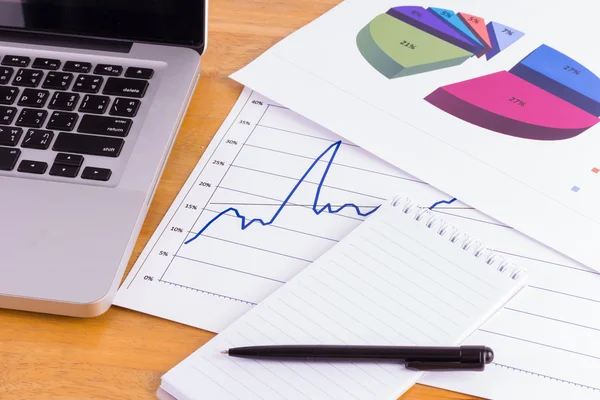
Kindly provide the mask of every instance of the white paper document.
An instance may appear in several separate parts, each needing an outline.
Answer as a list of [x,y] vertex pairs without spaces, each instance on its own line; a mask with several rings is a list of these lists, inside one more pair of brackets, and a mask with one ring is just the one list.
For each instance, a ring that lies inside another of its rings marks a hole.
[[[500,258],[490,265],[493,254],[474,245],[466,250],[462,249],[472,238],[464,235],[452,243],[455,231],[447,227],[444,234],[438,234],[445,226],[443,220],[433,213],[424,214],[418,205],[400,199],[397,205],[386,204],[339,243],[277,291],[163,376],[163,389],[184,395],[185,399],[312,400],[324,399],[395,400],[416,382],[423,372],[406,369],[401,362],[319,362],[243,359],[225,355],[220,352],[235,347],[273,345],[307,345],[456,346],[521,290],[527,279],[527,273],[514,264],[503,263]],[[476,251],[484,251],[485,255],[475,256]]]
[[[579,0],[568,3],[568,10],[578,10],[577,17],[566,17],[565,3],[557,0],[543,2],[510,0],[496,1],[441,0],[436,3],[416,0],[403,4],[395,0],[346,0],[332,10],[280,42],[246,67],[232,75],[234,79],[347,139],[392,164],[506,224],[588,266],[600,271],[600,255],[597,244],[600,233],[600,157],[600,128],[597,124],[600,110],[600,58],[597,51],[591,51],[600,4]],[[497,50],[482,56],[486,50],[458,37],[460,29]]]
[[[216,332],[220,331],[270,294],[340,240],[377,207],[396,193],[408,193],[422,203],[431,205],[451,198],[360,149],[301,117],[258,94],[245,90],[172,205],[118,292],[116,304]],[[339,208],[347,204],[356,206]]]
[[[219,333],[321,255],[360,224],[363,219],[350,207],[336,214],[326,212],[316,215],[313,208],[317,188],[330,157],[326,156],[297,191],[273,224],[266,226],[255,223],[242,231],[241,220],[232,213],[211,225],[202,236],[187,244],[215,216],[231,207],[238,209],[243,216],[269,221],[314,160],[333,144],[339,141],[339,137],[258,94],[246,89],[219,131],[119,290],[116,301],[118,305]],[[490,398],[550,398],[559,393],[565,398],[594,399],[600,397],[600,386],[595,372],[600,369],[600,277],[598,273],[550,249],[447,195],[378,159],[345,141],[336,154],[319,196],[318,210],[328,203],[338,208],[348,203],[359,205],[365,214],[398,193],[405,193],[418,203],[432,205],[435,212],[514,259],[529,271],[529,286],[474,335],[475,342],[490,343],[496,352],[495,362],[483,373],[435,374],[425,378],[424,383]]]

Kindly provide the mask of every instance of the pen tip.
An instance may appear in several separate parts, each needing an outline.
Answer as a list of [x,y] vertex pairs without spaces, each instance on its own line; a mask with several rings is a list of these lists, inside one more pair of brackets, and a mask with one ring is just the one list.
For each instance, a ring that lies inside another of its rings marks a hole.
[[229,350],[223,350],[222,349],[221,354],[227,354],[228,355],[229,354]]

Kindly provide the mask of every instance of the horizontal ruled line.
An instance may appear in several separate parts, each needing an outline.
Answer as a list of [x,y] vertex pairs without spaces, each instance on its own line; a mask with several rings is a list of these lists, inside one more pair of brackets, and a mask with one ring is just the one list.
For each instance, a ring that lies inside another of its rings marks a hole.
[[[345,164],[333,162],[332,165],[348,168],[361,171],[383,176],[390,177],[413,182],[417,183],[426,184],[426,183],[417,179],[413,179],[391,174],[381,172],[377,171]],[[247,147],[256,148],[262,150],[269,151],[281,154],[293,156],[300,158],[309,159],[314,159],[311,157],[297,154],[255,145],[250,144],[246,144]]]
[[226,270],[238,273],[255,277],[276,282],[278,283],[285,284],[286,282],[265,276],[252,273],[236,269],[215,264],[182,256],[176,255],[174,257],[206,265],[208,266]]
[[522,369],[507,365],[494,362],[492,362],[492,365],[507,369],[532,375],[543,378],[549,379],[555,381],[572,385],[586,389],[589,389],[595,391],[600,391],[600,388],[594,387],[588,385],[582,384],[576,382],[565,380],[560,378],[547,375],[528,370]]
[[[270,126],[259,124],[255,126],[259,127],[275,130],[292,134],[311,138],[324,141],[330,142],[332,143],[338,141],[321,137],[307,134],[298,132]],[[346,142],[342,142],[342,144],[348,146],[352,147],[356,147],[358,148],[360,146]]]
[[159,282],[173,286],[183,288],[197,292],[213,296],[223,298],[229,300],[235,301],[250,305],[258,305],[256,303],[241,299],[232,297],[217,293],[213,292],[207,291],[193,287],[188,286],[160,279]]
[[565,352],[582,356],[598,360],[600,360],[600,357],[588,354],[567,349],[547,344],[518,337],[504,334],[497,332],[487,330],[483,329],[479,329],[479,331],[503,337],[520,341],[537,345],[544,347],[553,349]]
[[546,316],[544,315],[534,313],[507,307],[503,309],[508,310],[514,312],[520,313],[544,319],[562,323],[587,329],[598,331],[600,332],[600,328],[597,328],[563,320]]
[[286,254],[277,252],[262,248],[254,246],[248,245],[242,243],[216,237],[204,234],[202,237],[208,238],[221,241],[239,246],[253,249],[276,255],[310,263],[313,261]]
[[[367,194],[338,187],[310,181],[305,179],[303,183],[309,184],[340,191],[342,192],[354,194],[375,199],[382,201],[386,200],[385,198]],[[290,180],[297,181],[297,177],[293,177],[271,172],[238,165],[232,165],[233,169],[234,168],[242,169],[263,174],[282,178]]]

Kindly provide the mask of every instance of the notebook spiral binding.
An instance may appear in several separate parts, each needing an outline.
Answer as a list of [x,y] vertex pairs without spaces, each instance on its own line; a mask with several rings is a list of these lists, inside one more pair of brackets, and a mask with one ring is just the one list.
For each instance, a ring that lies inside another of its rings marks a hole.
[[466,232],[461,230],[430,210],[429,208],[423,207],[412,201],[410,197],[398,195],[391,200],[391,205],[395,207],[399,207],[403,213],[413,216],[416,221],[424,223],[427,228],[434,229],[439,236],[447,237],[450,242],[459,244],[461,249],[465,251],[471,250],[474,257],[481,259],[488,265],[495,267],[500,273],[508,275],[510,279],[517,280],[526,272],[526,268],[519,268],[512,259],[507,259],[501,254],[491,249],[478,239],[472,237]]

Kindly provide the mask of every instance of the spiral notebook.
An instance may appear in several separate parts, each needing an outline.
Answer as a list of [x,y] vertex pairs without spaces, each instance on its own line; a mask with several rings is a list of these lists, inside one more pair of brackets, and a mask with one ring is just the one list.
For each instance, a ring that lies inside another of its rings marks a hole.
[[281,288],[163,376],[161,389],[177,399],[359,399],[396,399],[416,382],[424,373],[405,369],[402,363],[333,363],[287,362],[240,359],[221,354],[222,350],[237,346],[287,344],[437,345],[458,345],[487,320],[525,285],[527,273],[511,260],[487,247],[480,239],[472,237],[425,208],[420,207],[406,197],[398,197],[385,204],[343,240]]

